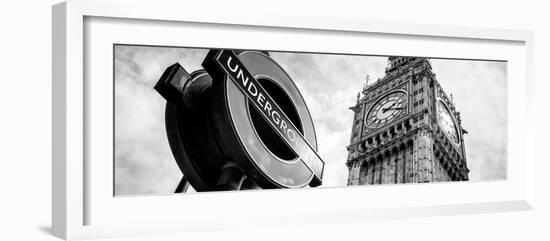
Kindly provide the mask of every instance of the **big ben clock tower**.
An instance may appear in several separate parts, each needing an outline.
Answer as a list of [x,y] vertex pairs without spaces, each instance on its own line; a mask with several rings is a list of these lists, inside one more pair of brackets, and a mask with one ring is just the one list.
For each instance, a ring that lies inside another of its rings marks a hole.
[[460,114],[455,108],[452,98],[448,96],[441,87],[432,70],[429,60],[425,58],[409,57],[389,57],[384,77],[362,90],[363,97],[357,99],[357,103],[350,108],[354,113],[351,138],[348,148],[348,158],[346,164],[349,170],[348,185],[360,185],[457,181],[463,181],[468,180],[468,167],[467,169],[463,134],[467,133],[461,126]]

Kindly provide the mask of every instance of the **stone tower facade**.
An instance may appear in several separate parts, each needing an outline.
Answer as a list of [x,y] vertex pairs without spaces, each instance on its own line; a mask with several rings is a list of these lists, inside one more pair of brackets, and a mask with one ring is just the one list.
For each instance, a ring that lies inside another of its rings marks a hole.
[[468,175],[463,136],[466,132],[461,125],[460,113],[456,110],[452,98],[445,93],[438,82],[428,59],[413,57],[389,57],[384,77],[369,86],[365,86],[362,91],[363,97],[358,96],[356,104],[350,108],[354,113],[350,144],[347,148],[348,152],[348,158],[346,164],[349,170],[348,185],[360,185],[460,181],[468,180]]

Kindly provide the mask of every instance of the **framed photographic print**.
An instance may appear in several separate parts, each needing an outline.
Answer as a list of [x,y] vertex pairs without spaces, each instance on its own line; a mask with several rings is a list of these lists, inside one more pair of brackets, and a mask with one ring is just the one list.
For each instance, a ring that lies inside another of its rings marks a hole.
[[531,87],[532,61],[532,36],[531,32],[331,19],[297,19],[268,15],[244,17],[238,14],[180,14],[176,9],[186,8],[189,3],[112,3],[88,1],[70,1],[53,6],[53,231],[56,236],[69,239],[184,232],[230,228],[308,223],[324,223],[385,218],[412,217],[531,209],[534,165],[532,128],[518,128],[530,125],[531,97],[526,94]]

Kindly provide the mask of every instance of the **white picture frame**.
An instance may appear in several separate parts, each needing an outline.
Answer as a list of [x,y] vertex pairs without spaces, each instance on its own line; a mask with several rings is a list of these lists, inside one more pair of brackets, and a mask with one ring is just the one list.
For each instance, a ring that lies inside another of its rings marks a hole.
[[[187,11],[185,15],[179,10],[193,8],[192,3],[172,1],[128,2],[103,2],[74,0],[54,5],[52,14],[53,32],[53,115],[52,220],[53,234],[64,239],[79,239],[150,234],[189,232],[272,225],[300,225],[304,223],[331,223],[344,221],[522,210],[531,210],[534,193],[534,126],[529,118],[533,104],[532,97],[527,95],[533,85],[533,33],[526,31],[518,31],[382,22],[371,22],[340,19],[312,19],[256,13],[239,14],[228,9],[211,9],[208,16],[200,11]],[[108,62],[113,59],[106,50],[110,43],[123,43],[174,46],[215,47],[282,50],[295,51],[464,58],[469,59],[492,59],[508,61],[508,143],[509,147],[507,181],[444,183],[425,185],[402,185],[373,187],[331,188],[283,191],[277,190],[241,192],[210,193],[191,195],[164,195],[116,198],[112,194],[112,163],[93,161],[112,154],[112,150],[93,143],[112,141],[112,126],[102,121],[109,118],[109,97],[103,101],[93,96],[113,92],[105,84],[113,85],[108,81],[88,81],[109,72]],[[292,36],[279,41],[262,41],[274,36]],[[407,200],[394,198],[404,193],[415,193]],[[314,44],[308,41],[316,38],[325,39]],[[344,39],[351,44],[337,46]],[[291,204],[280,200],[297,200]],[[421,47],[410,49],[411,43]],[[224,34],[223,41],[215,37]],[[217,205],[222,198],[225,205]],[[192,32],[192,37],[181,38]],[[146,28],[148,35],[140,34]],[[174,37],[168,38],[167,31]],[[516,130],[522,125],[522,132]]]

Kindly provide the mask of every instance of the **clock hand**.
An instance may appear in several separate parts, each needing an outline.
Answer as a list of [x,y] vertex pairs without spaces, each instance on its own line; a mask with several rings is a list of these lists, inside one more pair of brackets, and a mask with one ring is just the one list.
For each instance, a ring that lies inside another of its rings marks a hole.
[[404,108],[402,107],[397,107],[393,108],[389,107],[388,108],[384,108],[382,109],[383,113],[387,112],[387,111],[392,109],[395,110],[399,110]]
[[397,101],[394,101],[394,103],[388,107],[386,108],[390,108],[393,107],[396,103],[397,105]]
[[388,109],[392,107],[396,104],[397,104],[397,101],[394,101],[393,104],[392,103],[389,107],[385,108],[382,108],[383,113],[385,113],[387,110]]

